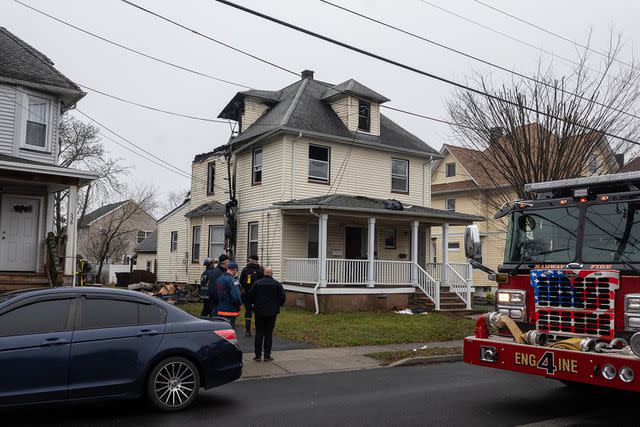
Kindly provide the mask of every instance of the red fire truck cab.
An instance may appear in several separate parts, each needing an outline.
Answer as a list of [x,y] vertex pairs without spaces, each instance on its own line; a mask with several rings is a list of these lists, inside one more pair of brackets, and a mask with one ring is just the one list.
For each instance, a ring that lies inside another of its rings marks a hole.
[[480,252],[478,228],[474,225],[467,227],[465,235],[465,252],[474,266],[488,272],[498,283],[495,312],[484,315],[477,322],[474,335],[464,340],[464,362],[475,365],[544,376],[570,384],[585,383],[629,390],[640,391],[640,171],[618,174],[527,184],[524,190],[537,196],[533,200],[517,201],[501,208],[495,217],[509,219],[503,264],[494,272],[476,261]]

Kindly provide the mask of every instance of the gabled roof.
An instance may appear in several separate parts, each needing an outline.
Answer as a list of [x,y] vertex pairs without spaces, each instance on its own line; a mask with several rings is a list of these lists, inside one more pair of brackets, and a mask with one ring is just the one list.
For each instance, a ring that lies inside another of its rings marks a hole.
[[386,208],[384,199],[380,199],[361,196],[356,196],[339,194],[328,196],[319,196],[296,200],[274,203],[274,205],[285,209],[306,209],[313,208],[321,209],[354,211],[364,213],[364,212],[392,215],[396,215],[415,216],[427,218],[434,220],[446,220],[452,223],[461,224],[484,220],[485,218],[475,215],[436,209],[417,205],[407,204],[403,204],[404,210],[394,210]]
[[82,217],[78,224],[78,227],[84,227],[88,226],[93,222],[98,219],[122,206],[131,200],[122,201],[105,205],[89,213]]
[[628,162],[621,168],[620,172],[625,172],[640,171],[640,156],[637,156]]
[[463,181],[459,181],[447,183],[437,184],[433,184],[431,187],[431,194],[434,195],[445,193],[475,189],[479,188],[477,184],[472,180],[465,180]]
[[190,211],[183,216],[190,218],[206,216],[215,215],[225,215],[226,211],[225,205],[222,204],[216,201],[212,201],[214,202],[205,203]]
[[153,231],[153,232],[134,248],[134,252],[139,253],[153,253],[157,252],[157,231]]
[[[271,104],[269,109],[255,122],[244,131],[229,141],[235,147],[241,146],[255,139],[280,132],[303,132],[309,135],[328,138],[335,140],[396,151],[402,151],[435,157],[440,157],[439,153],[420,139],[380,113],[380,135],[376,136],[359,132],[351,132],[334,111],[329,102],[323,100],[328,89],[335,85],[308,78],[304,78],[277,92],[269,92],[279,94],[278,101]],[[230,108],[228,104],[218,117],[238,120],[239,116],[230,116]],[[244,99],[245,93],[240,91],[233,99]],[[225,145],[215,150],[219,151],[229,146]],[[370,95],[374,97],[375,92],[371,91]]]
[[183,208],[188,204],[190,203],[190,194],[189,194],[182,203],[178,206],[174,208],[161,217],[157,222],[159,223],[161,222]]
[[32,87],[37,90],[59,95],[63,101],[64,107],[70,107],[85,95],[79,86],[66,77],[55,68],[53,62],[43,54],[4,28],[0,26],[0,80]]
[[365,86],[353,79],[349,79],[349,80],[329,88],[327,90],[322,98],[324,100],[328,100],[337,97],[344,96],[344,94],[348,94],[367,99],[377,102],[382,103],[390,101],[389,99]]

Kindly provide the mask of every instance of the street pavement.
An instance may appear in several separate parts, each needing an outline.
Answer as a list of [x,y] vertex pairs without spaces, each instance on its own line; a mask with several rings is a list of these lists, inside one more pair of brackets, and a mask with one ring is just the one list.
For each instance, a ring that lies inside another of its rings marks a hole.
[[7,425],[22,425],[143,426],[148,425],[159,426],[212,425],[233,426],[421,426],[429,425],[446,426],[583,425],[614,424],[636,426],[639,422],[635,407],[638,395],[597,389],[577,390],[548,379],[477,367],[459,363],[446,363],[437,365],[390,368],[240,381],[202,393],[196,406],[182,413],[170,414],[158,413],[138,402],[89,403],[38,409],[2,410],[0,415]]

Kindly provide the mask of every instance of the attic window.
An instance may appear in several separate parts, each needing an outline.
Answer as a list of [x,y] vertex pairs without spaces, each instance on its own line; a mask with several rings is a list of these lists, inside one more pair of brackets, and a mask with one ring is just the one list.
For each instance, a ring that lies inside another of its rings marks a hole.
[[453,163],[447,163],[446,166],[445,176],[448,177],[452,177],[456,175],[456,166],[455,162],[451,162]]
[[358,119],[358,130],[368,132],[370,132],[371,117],[370,115],[371,103],[363,100],[359,100]]

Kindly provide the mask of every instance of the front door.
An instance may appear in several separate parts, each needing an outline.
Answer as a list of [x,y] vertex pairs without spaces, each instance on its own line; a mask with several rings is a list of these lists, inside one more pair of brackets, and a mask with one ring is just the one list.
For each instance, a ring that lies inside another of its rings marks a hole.
[[363,248],[362,244],[363,236],[363,229],[358,227],[346,227],[346,244],[345,259],[358,259],[362,258]]
[[35,198],[12,196],[6,196],[2,198],[0,217],[0,271],[36,271],[40,204],[39,199]]

